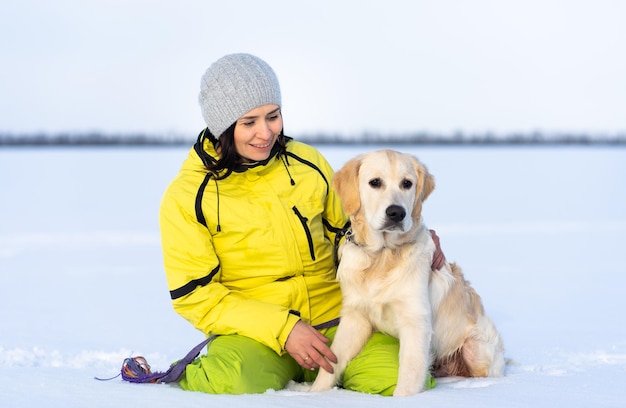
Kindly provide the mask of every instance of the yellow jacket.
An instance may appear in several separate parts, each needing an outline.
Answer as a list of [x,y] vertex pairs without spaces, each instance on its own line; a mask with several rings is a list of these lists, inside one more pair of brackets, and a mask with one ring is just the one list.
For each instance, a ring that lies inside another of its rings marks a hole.
[[290,331],[299,319],[315,325],[329,321],[339,316],[341,297],[333,254],[337,232],[345,226],[348,220],[330,183],[333,170],[317,149],[289,139],[284,153],[275,150],[268,160],[240,167],[223,179],[217,180],[208,173],[198,154],[217,156],[212,143],[206,140],[203,145],[197,144],[190,152],[179,173],[166,190],[160,209],[160,224],[165,271],[174,309],[206,335],[240,334],[255,339],[281,354]]

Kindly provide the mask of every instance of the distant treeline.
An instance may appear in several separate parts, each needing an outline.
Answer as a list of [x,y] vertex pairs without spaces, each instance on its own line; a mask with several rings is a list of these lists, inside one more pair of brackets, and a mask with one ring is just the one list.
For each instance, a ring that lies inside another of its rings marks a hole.
[[[626,145],[626,132],[614,135],[580,134],[573,133],[551,134],[545,134],[541,132],[500,134],[491,133],[471,134],[458,132],[451,135],[420,132],[415,133],[393,134],[364,133],[356,136],[346,136],[338,134],[307,134],[297,137],[297,140],[312,144],[399,144],[444,145],[598,145]],[[26,134],[0,134],[0,146],[175,146],[190,145],[194,143],[195,137],[172,135],[165,136],[135,133],[123,134],[108,134],[96,132],[88,133],[70,133],[48,134],[44,133]]]

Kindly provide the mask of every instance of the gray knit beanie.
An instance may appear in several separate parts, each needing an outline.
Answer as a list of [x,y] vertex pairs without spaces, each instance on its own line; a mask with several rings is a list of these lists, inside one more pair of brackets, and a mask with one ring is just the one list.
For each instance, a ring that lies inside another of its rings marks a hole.
[[214,136],[218,137],[239,118],[251,110],[266,104],[275,104],[281,107],[281,95],[278,79],[271,67],[264,61],[252,55],[239,53],[227,55],[214,62],[206,71],[202,77],[199,101],[202,113],[209,130]]

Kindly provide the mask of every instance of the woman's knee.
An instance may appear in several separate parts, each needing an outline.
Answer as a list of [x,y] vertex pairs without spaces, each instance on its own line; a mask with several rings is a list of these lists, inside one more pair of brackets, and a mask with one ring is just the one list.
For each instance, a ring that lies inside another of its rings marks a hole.
[[[344,388],[365,393],[388,396],[392,395],[396,387],[399,365],[399,341],[395,338],[378,332],[374,333],[359,355],[349,363],[344,374],[343,384]],[[436,381],[428,372],[424,389],[431,389],[435,387]]]
[[388,395],[392,395],[397,383],[399,342],[396,338],[379,333],[374,333],[363,349],[347,366],[343,376],[343,387],[347,389],[371,394]]
[[213,394],[229,394],[262,393],[269,389],[283,389],[289,381],[297,376],[299,367],[295,361],[288,356],[279,356],[273,350],[258,342],[245,336],[232,336],[219,336],[210,344],[207,353],[198,358],[186,368],[185,373],[178,384],[184,389],[205,392]]

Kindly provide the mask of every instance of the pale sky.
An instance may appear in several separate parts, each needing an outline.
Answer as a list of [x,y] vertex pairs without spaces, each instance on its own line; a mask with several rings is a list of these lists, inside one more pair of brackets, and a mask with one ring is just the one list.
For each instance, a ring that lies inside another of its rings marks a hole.
[[167,133],[195,136],[204,125],[197,101],[200,78],[210,63],[230,52],[249,52],[266,60],[275,69],[282,87],[285,130],[289,135],[318,132],[352,134],[363,132],[394,133],[424,131],[441,133],[466,132],[626,132],[626,2],[619,0],[451,0],[361,1],[353,0],[277,1],[125,0],[1,0],[0,7],[0,133],[81,131]]

